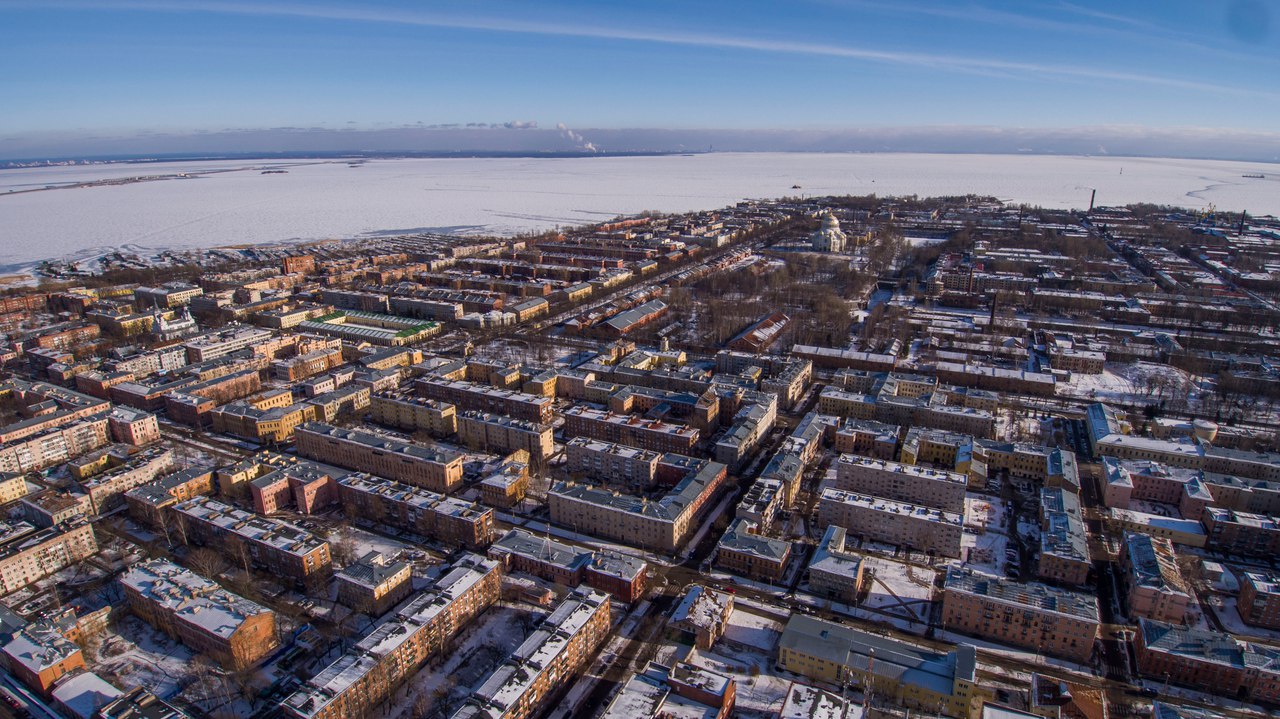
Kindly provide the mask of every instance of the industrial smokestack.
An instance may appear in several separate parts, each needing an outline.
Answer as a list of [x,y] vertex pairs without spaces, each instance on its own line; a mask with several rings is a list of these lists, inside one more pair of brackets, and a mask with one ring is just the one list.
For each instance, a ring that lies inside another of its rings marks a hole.
[[1096,196],[1096,189],[1093,189],[1091,193],[1091,197],[1089,209],[1089,212],[1092,213],[1095,204]]

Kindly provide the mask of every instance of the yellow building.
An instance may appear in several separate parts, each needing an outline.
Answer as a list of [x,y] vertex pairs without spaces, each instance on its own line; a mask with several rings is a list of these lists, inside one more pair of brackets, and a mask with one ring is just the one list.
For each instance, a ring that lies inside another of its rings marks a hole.
[[873,698],[909,708],[959,719],[976,719],[983,700],[994,699],[990,691],[976,685],[976,650],[972,645],[960,644],[953,651],[942,654],[835,623],[795,613],[788,623],[779,642],[779,666],[788,671],[817,680],[843,686],[847,684],[872,693]]

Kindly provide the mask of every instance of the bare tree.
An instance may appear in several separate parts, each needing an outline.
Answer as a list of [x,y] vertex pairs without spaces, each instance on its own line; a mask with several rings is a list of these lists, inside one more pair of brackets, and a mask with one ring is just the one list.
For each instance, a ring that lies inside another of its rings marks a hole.
[[252,553],[247,543],[243,542],[235,542],[231,548],[233,555],[237,560],[246,575],[249,575],[252,563]]
[[342,567],[346,567],[354,563],[358,559],[357,552],[357,547],[354,541],[349,534],[344,533],[334,540],[330,541],[330,554],[333,561]]
[[224,558],[215,550],[205,547],[200,547],[191,551],[188,556],[188,563],[194,572],[209,578],[216,577],[228,568]]

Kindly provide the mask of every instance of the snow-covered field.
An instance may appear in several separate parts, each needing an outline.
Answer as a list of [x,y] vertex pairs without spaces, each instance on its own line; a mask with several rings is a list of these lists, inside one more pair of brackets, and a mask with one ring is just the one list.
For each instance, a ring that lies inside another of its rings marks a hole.
[[1171,366],[1145,362],[1135,362],[1130,364],[1108,366],[1102,374],[1095,375],[1074,373],[1070,382],[1059,386],[1059,394],[1083,399],[1126,404],[1152,404],[1175,397],[1186,398],[1193,384],[1191,374]]
[[[921,195],[988,194],[1007,200],[1059,208],[1086,207],[1093,188],[1101,204],[1145,202],[1280,214],[1280,164],[1166,159],[994,155],[725,153],[690,156],[643,157],[372,160],[355,169],[340,161],[222,161],[0,170],[0,266],[12,269],[49,257],[91,257],[121,246],[146,251],[430,230],[504,234],[591,222],[646,210],[679,212],[720,207],[745,198],[837,194]],[[180,179],[29,192],[23,190],[102,179],[214,171],[221,172]],[[288,174],[262,174],[263,168],[288,165]]]

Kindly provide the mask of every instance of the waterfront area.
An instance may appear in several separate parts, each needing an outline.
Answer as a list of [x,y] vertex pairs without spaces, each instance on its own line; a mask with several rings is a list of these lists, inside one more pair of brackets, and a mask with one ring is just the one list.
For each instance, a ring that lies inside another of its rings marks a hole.
[[[742,199],[864,194],[938,196],[975,194],[1054,209],[1086,208],[1095,189],[1098,204],[1144,203],[1280,215],[1280,166],[1263,163],[1146,158],[882,153],[713,153],[640,157],[386,159],[351,162],[337,160],[187,161],[58,166],[0,170],[0,223],[10,241],[0,249],[0,266],[6,274],[27,272],[44,260],[80,260],[89,265],[114,253],[146,263],[166,262],[166,256],[221,247],[368,237],[421,232],[507,236],[590,223],[647,211],[671,213],[714,210]],[[118,183],[141,177],[165,177],[156,181]],[[287,169],[287,174],[262,174],[271,168]],[[106,183],[89,187],[68,187],[86,182]]]

